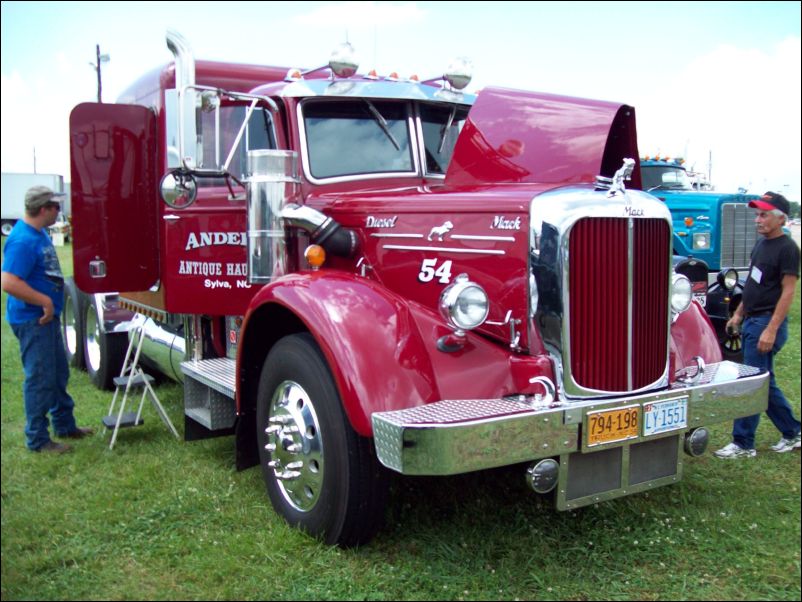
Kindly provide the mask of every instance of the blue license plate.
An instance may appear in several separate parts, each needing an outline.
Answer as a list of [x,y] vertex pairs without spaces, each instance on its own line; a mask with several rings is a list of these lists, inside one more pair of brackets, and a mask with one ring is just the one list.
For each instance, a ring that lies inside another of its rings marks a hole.
[[683,397],[664,401],[644,404],[643,435],[644,437],[686,428],[687,426],[687,407],[688,397]]

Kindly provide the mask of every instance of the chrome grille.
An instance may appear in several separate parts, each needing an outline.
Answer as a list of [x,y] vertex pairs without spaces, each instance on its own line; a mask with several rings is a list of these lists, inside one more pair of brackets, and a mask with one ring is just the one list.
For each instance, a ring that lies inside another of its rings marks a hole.
[[568,347],[570,374],[575,384],[585,390],[617,392],[639,390],[657,382],[664,375],[667,359],[670,234],[669,223],[660,219],[585,218],[578,221],[571,230],[568,247],[569,265],[569,304]]
[[751,251],[758,238],[757,230],[754,221],[754,210],[750,209],[746,203],[724,203],[721,210],[721,230],[720,267],[745,268],[749,266]]

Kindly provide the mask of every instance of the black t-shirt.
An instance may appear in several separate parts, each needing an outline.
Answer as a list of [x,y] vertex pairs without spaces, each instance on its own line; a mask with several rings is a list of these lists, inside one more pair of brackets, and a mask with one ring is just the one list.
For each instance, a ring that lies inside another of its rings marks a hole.
[[743,292],[743,303],[746,316],[772,313],[782,293],[782,280],[785,275],[793,275],[799,278],[800,251],[795,242],[787,234],[771,239],[759,239],[752,251],[751,256],[750,269]]

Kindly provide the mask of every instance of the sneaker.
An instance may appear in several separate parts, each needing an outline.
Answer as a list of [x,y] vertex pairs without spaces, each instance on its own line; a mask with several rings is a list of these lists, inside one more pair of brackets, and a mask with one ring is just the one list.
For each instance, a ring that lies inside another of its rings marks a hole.
[[49,440],[49,441],[34,451],[38,453],[47,453],[62,454],[71,451],[72,447],[66,444]]
[[802,440],[799,434],[797,436],[791,439],[782,438],[779,442],[771,447],[772,450],[778,453],[783,453],[791,451],[794,449],[799,449],[802,445]]
[[714,455],[719,458],[731,459],[749,457],[755,457],[757,453],[755,449],[744,449],[734,443],[731,443],[723,448],[714,452]]
[[77,427],[75,431],[67,434],[62,434],[56,435],[61,438],[80,439],[93,435],[95,431],[89,427]]

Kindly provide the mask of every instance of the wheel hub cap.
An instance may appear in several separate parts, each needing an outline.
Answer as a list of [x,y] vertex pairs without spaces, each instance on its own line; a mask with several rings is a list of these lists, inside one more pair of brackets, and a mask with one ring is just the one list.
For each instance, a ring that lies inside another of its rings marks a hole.
[[270,454],[271,460],[267,465],[272,469],[279,488],[286,500],[299,511],[308,512],[314,507],[320,495],[324,470],[322,439],[317,416],[310,397],[300,384],[290,381],[285,381],[279,385],[272,398],[267,425],[264,429],[268,439],[264,449]]

